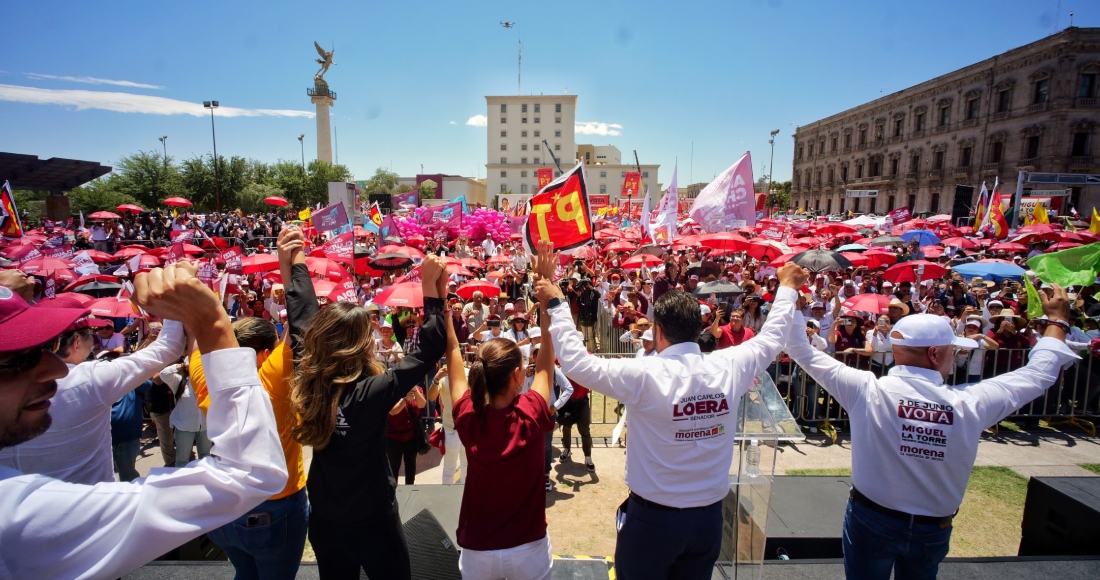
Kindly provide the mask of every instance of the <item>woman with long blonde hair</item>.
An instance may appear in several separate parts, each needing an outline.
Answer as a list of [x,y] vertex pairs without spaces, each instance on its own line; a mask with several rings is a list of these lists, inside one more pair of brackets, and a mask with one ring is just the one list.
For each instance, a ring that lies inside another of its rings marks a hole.
[[332,303],[319,312],[302,251],[295,252],[287,297],[292,335],[300,337],[294,376],[291,382],[291,402],[301,421],[293,431],[296,441],[314,448],[307,485],[312,510],[308,534],[317,559],[321,579],[341,578],[358,579],[360,567],[372,578],[407,579],[411,577],[409,554],[395,499],[395,480],[386,453],[386,429],[388,412],[433,370],[443,354],[446,343],[443,308],[447,279],[444,259],[430,255],[421,265],[424,323],[419,333],[419,346],[388,370],[374,357],[374,337],[370,312],[350,303]]

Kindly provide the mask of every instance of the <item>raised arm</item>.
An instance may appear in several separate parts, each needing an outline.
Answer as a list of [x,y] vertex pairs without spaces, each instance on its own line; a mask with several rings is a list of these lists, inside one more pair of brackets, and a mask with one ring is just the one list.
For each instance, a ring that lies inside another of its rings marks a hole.
[[464,371],[464,364],[460,345],[455,334],[453,316],[446,316],[446,328],[447,336],[445,362],[448,373],[448,384],[452,402],[458,401],[468,389],[467,377]]
[[[541,396],[548,406],[554,403],[551,397],[552,390],[551,385],[555,379],[554,348],[550,340],[540,345],[531,390]],[[550,316],[542,316],[540,327],[544,335],[549,333]],[[548,281],[552,285],[552,281]]]
[[156,340],[148,347],[126,356],[109,361],[104,360],[88,363],[91,367],[90,395],[95,398],[102,404],[110,405],[148,379],[155,375],[169,363],[179,358],[184,353],[184,329],[182,323],[172,320],[166,320],[163,328]]
[[795,311],[792,324],[786,338],[785,349],[788,355],[805,370],[807,374],[817,382],[838,400],[842,406],[851,412],[863,398],[863,390],[875,380],[873,373],[848,367],[842,362],[820,350],[813,348],[806,339],[805,330],[806,323],[801,313]]
[[[291,226],[281,230],[277,241],[278,248],[280,271],[286,290],[287,312],[287,321],[290,328],[291,343],[299,357],[300,343],[313,319],[319,310],[317,299],[304,258],[304,235],[300,228]],[[276,318],[272,322],[279,322]]]

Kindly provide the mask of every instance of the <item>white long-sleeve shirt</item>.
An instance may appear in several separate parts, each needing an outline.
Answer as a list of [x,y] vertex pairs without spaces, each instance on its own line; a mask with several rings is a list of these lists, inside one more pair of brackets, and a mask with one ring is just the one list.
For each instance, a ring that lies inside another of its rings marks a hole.
[[[551,387],[551,395],[553,396],[555,385],[560,394],[551,404],[555,410],[560,410],[569,400],[572,396],[574,389],[572,385],[562,371],[560,367],[555,367],[554,372],[554,383]],[[525,378],[520,394],[524,394],[530,390],[533,383],[534,375]]]
[[[960,507],[975,458],[982,431],[1039,396],[1057,380],[1060,368],[1078,358],[1059,340],[1043,337],[1031,351],[1029,363],[1025,367],[975,384],[955,386],[946,385],[938,371],[903,365],[896,366],[880,379],[870,372],[851,368],[827,354],[816,351],[793,334],[789,337],[787,352],[805,371],[838,401],[850,417],[852,437],[852,477],[855,488],[880,505],[912,514],[939,517],[952,515]],[[793,329],[802,321],[796,313]]]
[[25,474],[0,466],[0,578],[31,579],[56,578],[118,578],[191,539],[230,522],[284,488],[288,474],[270,400],[260,382],[255,365],[255,352],[247,348],[218,350],[202,356],[211,402],[207,417],[214,453],[183,468],[154,468],[147,477],[130,482],[99,483],[93,486],[67,483],[41,475]]
[[160,378],[171,390],[174,396],[180,388],[186,389],[177,401],[170,415],[170,426],[181,431],[199,432],[207,429],[207,422],[205,414],[198,408],[197,397],[188,379],[184,384],[182,373],[176,364],[160,371]]
[[166,321],[158,338],[147,348],[113,360],[96,360],[68,366],[69,374],[58,380],[58,389],[51,401],[52,426],[43,435],[17,446],[0,450],[0,464],[24,473],[40,474],[71,483],[92,484],[114,481],[110,423],[112,404],[153,376],[167,364],[183,354],[183,325],[175,321]]
[[672,507],[684,508],[706,506],[722,500],[729,491],[729,472],[732,463],[739,399],[750,388],[756,375],[764,371],[782,349],[787,328],[791,326],[797,291],[782,286],[777,293],[774,305],[760,333],[740,345],[703,356],[694,341],[668,346],[656,356],[605,360],[589,354],[574,326],[568,304],[564,303],[550,310],[551,319],[550,332],[559,361],[566,376],[583,386],[621,401],[629,413],[631,431],[627,446],[625,482],[631,490],[648,500]]

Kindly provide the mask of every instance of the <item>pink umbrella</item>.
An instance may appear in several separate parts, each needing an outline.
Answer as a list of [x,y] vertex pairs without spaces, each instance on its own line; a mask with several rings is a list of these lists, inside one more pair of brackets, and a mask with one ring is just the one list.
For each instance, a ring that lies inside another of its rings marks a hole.
[[284,207],[289,205],[289,202],[285,199],[281,197],[277,196],[271,196],[264,199],[264,203],[271,205],[276,206]]
[[190,207],[194,204],[188,200],[184,198],[180,197],[171,197],[166,199],[162,203],[165,205],[179,207]]
[[91,259],[96,262],[104,263],[108,262],[115,261],[115,259],[112,255],[105,252],[100,251],[96,250],[85,250]]
[[[382,290],[374,299],[374,303],[392,307],[403,307],[418,308],[423,306],[423,295],[422,284],[417,282],[407,282],[392,285]],[[496,293],[499,295],[499,288]]]
[[860,294],[841,303],[843,307],[853,310],[878,314],[886,314],[888,311],[888,306],[890,299],[885,296],[877,294]]
[[111,212],[105,211],[99,211],[88,214],[88,218],[93,219],[121,219],[121,216]]
[[747,251],[748,255],[759,260],[765,258],[771,259],[786,254],[791,253],[791,248],[784,244],[773,240],[754,240],[750,243]]
[[653,267],[662,264],[663,262],[660,258],[646,254],[639,255],[629,258],[622,262],[622,267],[628,269],[638,269],[644,266],[647,267]]
[[307,257],[306,260],[307,267],[311,274],[333,280],[341,280],[349,276],[348,272],[339,262],[326,258],[319,258]]
[[921,250],[926,258],[938,258],[944,254],[945,249],[939,246],[922,246]]
[[[717,249],[730,249],[740,251],[748,250],[749,246],[749,240],[738,234],[727,232],[721,232],[719,233],[703,235],[698,240],[699,244],[705,247]],[[781,252],[774,255],[777,257],[782,254],[787,252]]]
[[278,257],[270,254],[257,254],[242,258],[242,274],[252,274],[266,272],[278,269],[279,266]]
[[109,298],[102,298],[88,304],[87,306],[91,311],[91,313],[97,316],[113,318],[123,318],[134,317],[138,315],[137,311],[131,305],[129,298],[107,297]]
[[973,249],[978,247],[978,244],[973,241],[973,240],[961,237],[953,237],[941,240],[941,244],[946,247],[955,247],[965,249]]
[[337,287],[336,283],[328,280],[318,279],[313,279],[312,284],[314,288],[316,297],[326,297]]
[[24,273],[42,276],[48,276],[51,272],[59,270],[68,270],[78,266],[73,262],[67,259],[44,257],[28,260],[19,267]]
[[1061,243],[1054,244],[1047,249],[1050,251],[1055,251],[1055,252],[1063,250],[1081,246],[1081,243],[1073,242],[1059,242]]
[[125,259],[129,259],[137,255],[147,253],[150,249],[143,246],[127,246],[114,253],[112,257],[116,260]]
[[446,267],[446,271],[450,274],[454,274],[469,277],[473,277],[473,273],[461,264],[448,264]]
[[411,259],[416,260],[418,259],[422,260],[425,258],[425,254],[419,250],[408,246],[392,245],[386,245],[377,250],[376,254],[395,253],[403,255]]
[[67,292],[73,288],[82,284],[95,281],[113,283],[118,283],[118,279],[115,275],[99,274],[93,274],[81,276],[66,286],[62,291]]
[[1018,252],[1027,251],[1027,247],[1021,244],[1010,242],[1003,242],[992,245],[990,249],[995,251]]
[[618,242],[613,242],[604,247],[604,252],[633,252],[636,248],[635,244],[625,241],[616,241]]
[[127,213],[139,213],[145,210],[140,207],[133,204],[122,204],[116,207],[116,211]]
[[896,264],[887,269],[883,275],[883,279],[896,283],[907,281],[915,283],[918,266],[925,266],[923,275],[921,277],[926,280],[940,277],[946,272],[946,268],[938,264],[922,260],[917,260]]

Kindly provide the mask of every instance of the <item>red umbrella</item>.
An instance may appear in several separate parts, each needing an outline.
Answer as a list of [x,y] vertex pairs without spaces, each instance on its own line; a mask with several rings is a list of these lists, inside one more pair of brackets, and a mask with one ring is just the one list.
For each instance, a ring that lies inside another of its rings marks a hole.
[[77,266],[74,262],[66,259],[45,257],[41,257],[27,261],[19,266],[20,270],[27,274],[33,274],[41,276],[46,276],[53,271],[62,270],[68,270]]
[[263,202],[270,205],[284,207],[289,205],[289,202],[285,199],[281,197],[277,196],[271,196],[264,199]]
[[140,254],[139,263],[138,261],[139,270],[144,269],[149,269],[157,267],[162,264],[162,260],[156,256],[149,253]]
[[787,263],[792,258],[802,252],[800,251],[782,255],[775,258],[771,260],[769,265],[777,268]]
[[140,207],[133,204],[123,204],[116,207],[116,211],[127,213],[139,213],[145,210]]
[[830,223],[828,224],[817,228],[815,233],[821,234],[842,235],[855,233],[859,230],[853,226],[840,223]]
[[348,272],[339,262],[326,258],[319,258],[307,257],[306,260],[307,267],[311,274],[333,280],[342,280],[349,276]]
[[595,238],[598,242],[602,242],[617,239],[622,239],[625,235],[619,230],[607,228],[596,231]]
[[376,254],[395,253],[403,255],[414,260],[422,260],[425,258],[425,254],[421,251],[415,248],[407,246],[395,245],[389,245],[383,246],[377,250]]
[[105,252],[100,251],[96,250],[85,250],[91,259],[96,262],[104,263],[113,261],[117,260],[112,255]]
[[941,244],[946,247],[955,247],[965,249],[973,249],[978,247],[977,243],[970,239],[961,237],[953,237],[941,240]]
[[841,303],[843,307],[852,310],[877,314],[884,314],[888,313],[888,305],[891,300],[887,297],[879,294],[868,294],[860,294]]
[[116,276],[104,274],[93,274],[81,276],[65,287],[62,291],[64,292],[68,292],[76,286],[89,282],[95,281],[113,283],[117,283],[118,279]]
[[883,279],[896,283],[907,281],[915,283],[918,266],[924,265],[924,271],[921,278],[926,280],[940,277],[946,272],[946,268],[938,264],[924,260],[917,260],[896,264],[887,269],[883,275]]
[[629,258],[622,262],[622,267],[628,269],[638,269],[644,267],[652,267],[662,264],[663,262],[660,258],[646,254],[642,254]]
[[278,269],[279,265],[278,257],[271,254],[257,254],[250,256],[242,257],[242,274],[252,274],[265,272]]
[[1010,242],[1001,242],[991,246],[990,249],[995,251],[1018,252],[1027,251],[1027,247],[1021,244]]
[[[749,249],[749,240],[740,235],[729,232],[721,232],[719,233],[703,235],[699,238],[698,243],[703,246],[716,249],[731,249],[739,251],[744,251]],[[781,252],[775,256],[780,255],[785,252]]]
[[925,258],[938,258],[944,254],[945,250],[943,247],[937,246],[923,246],[920,248]]
[[473,280],[463,284],[457,288],[456,293],[458,296],[466,300],[471,300],[474,293],[480,291],[487,297],[495,297],[500,295],[501,289],[495,283],[485,280]]
[[316,279],[312,279],[311,281],[315,291],[315,295],[318,297],[326,297],[336,288],[337,284],[334,282],[328,280]]
[[354,262],[355,273],[359,275],[365,275],[374,278],[381,277],[385,272],[371,268],[369,264],[370,260],[369,258],[364,257],[355,259]]
[[93,315],[112,318],[125,318],[138,316],[138,312],[131,305],[129,298],[108,297],[99,299],[92,302],[87,305]]
[[636,248],[635,244],[625,241],[617,241],[609,244],[602,249],[606,252],[633,252]]
[[128,246],[121,249],[113,254],[113,259],[118,260],[129,259],[137,255],[147,253],[150,249],[143,246]]
[[469,269],[484,269],[485,265],[480,261],[474,258],[462,258],[459,263]]
[[749,245],[747,252],[748,255],[759,260],[766,258],[771,259],[792,252],[791,248],[780,242],[765,239],[763,240],[758,239],[752,241]]
[[1047,233],[1055,233],[1055,230],[1048,224],[1035,224],[1022,227],[1017,230],[1017,234],[1034,233],[1042,234]]
[[423,295],[422,284],[418,282],[407,282],[392,285],[384,289],[374,298],[373,302],[379,304],[392,307],[403,307],[418,308],[423,306]]
[[446,271],[451,274],[454,274],[462,276],[471,277],[475,274],[460,264],[448,264],[446,267]]
[[886,265],[888,266],[896,263],[898,258],[896,254],[877,250],[870,250],[860,254],[865,258],[869,260],[868,267],[877,268]]
[[1048,251],[1053,251],[1055,252],[1072,248],[1081,246],[1083,244],[1075,242],[1062,242],[1055,244],[1051,245],[1048,249]]
[[857,252],[842,252],[841,255],[848,259],[852,263],[854,267],[866,266],[870,266],[870,261]]
[[596,248],[590,245],[586,245],[576,249],[571,254],[574,259],[589,260],[597,259],[598,253]]
[[67,299],[78,304],[82,307],[87,307],[88,304],[97,300],[95,297],[77,292],[65,292],[60,295],[59,293],[55,299]]
[[88,214],[88,218],[93,219],[121,219],[121,216],[111,212],[105,211],[99,211]]
[[489,258],[487,261],[488,264],[495,264],[504,265],[511,264],[513,260],[508,256],[502,254],[498,254]]
[[180,207],[191,207],[193,204],[188,200],[184,198],[180,197],[171,197],[166,199],[162,202],[164,205]]

